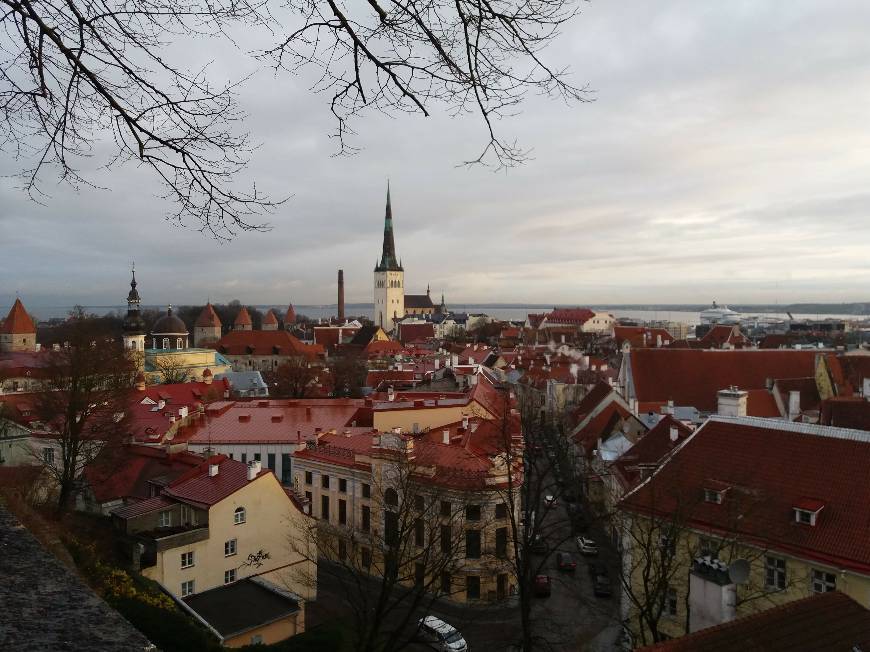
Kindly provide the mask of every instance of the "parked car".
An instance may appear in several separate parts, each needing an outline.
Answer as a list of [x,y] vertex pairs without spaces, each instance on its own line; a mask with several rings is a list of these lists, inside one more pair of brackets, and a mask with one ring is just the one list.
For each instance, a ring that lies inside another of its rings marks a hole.
[[588,556],[596,556],[599,552],[597,545],[593,540],[579,535],[576,539],[577,546],[581,554]]
[[598,562],[589,562],[587,568],[589,575],[594,579],[597,577],[609,578],[609,572],[607,567],[605,564]]
[[439,618],[430,615],[419,620],[418,627],[421,637],[434,644],[437,648],[443,652],[467,652],[468,648],[466,641],[458,631],[453,627]]
[[538,554],[546,554],[548,550],[547,544],[544,538],[540,535],[535,535],[530,547],[531,552]]
[[534,582],[534,593],[536,597],[549,597],[551,594],[551,578],[546,575],[536,575]]
[[609,577],[598,575],[593,578],[593,594],[597,597],[611,597],[612,593]]
[[552,507],[556,506],[557,502],[556,496],[552,495],[546,495],[544,499],[545,504],[551,507]]
[[558,569],[561,571],[574,572],[576,569],[576,563],[568,552],[558,552],[556,560]]

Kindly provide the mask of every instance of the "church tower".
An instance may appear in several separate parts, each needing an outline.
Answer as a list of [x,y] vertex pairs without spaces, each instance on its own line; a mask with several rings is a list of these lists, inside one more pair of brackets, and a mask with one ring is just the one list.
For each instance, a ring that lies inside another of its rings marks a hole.
[[405,314],[404,287],[404,270],[396,256],[393,228],[389,182],[388,185],[382,251],[381,257],[374,270],[374,311],[373,318],[374,324],[381,327],[389,333],[394,329],[394,321],[402,318]]
[[141,369],[144,363],[145,336],[146,326],[140,312],[141,299],[137,290],[137,283],[135,277],[135,268],[133,268],[130,289],[127,299],[128,309],[122,325],[124,349],[132,351],[135,358],[137,367]]

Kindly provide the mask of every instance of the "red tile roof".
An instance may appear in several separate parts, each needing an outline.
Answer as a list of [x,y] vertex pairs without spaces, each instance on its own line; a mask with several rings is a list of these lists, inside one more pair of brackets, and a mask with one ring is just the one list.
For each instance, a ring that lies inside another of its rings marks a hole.
[[[198,420],[177,436],[176,440],[196,444],[279,443],[303,443],[318,430],[325,432],[334,429],[341,432],[354,421],[359,410],[365,406],[362,399],[301,399],[297,400],[256,400],[248,402],[223,402],[207,407],[205,418]],[[358,425],[364,425],[359,418]]]
[[838,354],[828,353],[825,358],[837,396],[850,396],[858,392],[862,388],[863,378],[870,378],[870,355],[864,354]]
[[407,386],[414,383],[415,379],[415,372],[412,370],[374,370],[367,372],[365,385],[376,389],[385,383],[387,384],[394,383],[399,386]]
[[[269,469],[262,469],[258,475],[250,482],[247,477],[247,465],[239,461],[230,459],[224,455],[215,455],[204,461],[196,468],[181,476],[164,489],[164,495],[185,502],[193,503],[205,507],[214,505],[258,478],[271,473]],[[209,476],[209,466],[217,463],[219,471],[217,475]]]
[[195,327],[221,327],[222,324],[216,312],[209,301],[202,310],[195,323]]
[[[644,435],[627,451],[613,463],[612,468],[617,477],[626,491],[635,486],[642,478],[641,467],[656,468],[691,434],[692,430],[669,415],[664,415],[657,424]],[[676,429],[677,439],[672,441],[671,434],[672,427]]]
[[399,342],[391,340],[371,340],[365,347],[363,351],[368,358],[384,357],[399,354],[402,350],[402,346]]
[[112,514],[126,520],[171,507],[176,503],[163,495],[159,495],[148,499],[137,501],[116,509],[112,510]]
[[617,402],[611,402],[573,435],[574,441],[585,449],[587,456],[591,454],[597,446],[599,439],[607,439],[617,431],[621,431],[621,424],[632,416],[630,412]]
[[715,412],[717,405],[717,392],[732,385],[745,390],[765,388],[767,379],[807,377],[814,375],[815,352],[787,350],[752,350],[637,349],[629,354],[635,394],[639,402],[665,402],[671,398],[677,406],[692,406],[702,411]]
[[596,406],[615,390],[609,384],[603,381],[599,381],[591,388],[576,406],[573,411],[575,422],[579,422],[583,417],[593,411]]
[[252,322],[251,318],[246,308],[247,307],[242,306],[240,310],[234,321],[234,326],[251,326]]
[[815,377],[808,377],[804,378],[797,378],[777,379],[774,385],[773,391],[779,394],[786,413],[788,408],[789,395],[791,391],[798,391],[800,394],[800,409],[802,412],[818,410],[821,401]]
[[312,358],[324,355],[323,347],[318,345],[306,345],[285,330],[265,331],[244,331],[238,330],[227,333],[213,346],[220,352],[228,355],[287,356],[301,356]]
[[36,326],[24,307],[19,297],[16,299],[0,329],[0,333],[9,334],[36,334]]
[[264,317],[262,321],[262,325],[269,325],[278,326],[278,320],[273,310],[269,309]]
[[[866,471],[870,464],[870,433],[766,419],[713,417],[691,435],[659,470],[624,499],[620,505],[629,511],[668,515],[679,509],[684,513],[686,526],[700,531],[720,534],[787,554],[863,573],[870,573],[870,538],[866,535],[870,516],[870,475]],[[825,504],[814,527],[795,522],[793,508],[808,496]],[[725,506],[703,501],[702,487],[710,478],[731,484]]]
[[693,652],[701,650],[705,652],[792,652],[829,652],[834,650],[853,651],[870,649],[870,612],[855,600],[836,590],[797,600],[681,637],[637,649],[637,652]]
[[594,317],[595,313],[591,310],[587,308],[563,308],[559,309],[555,309],[546,315],[547,324],[564,324],[581,326],[587,321]]
[[284,318],[284,322],[285,328],[288,324],[292,324],[296,322],[296,315],[294,307],[290,304],[285,314]]
[[870,401],[860,397],[835,397],[820,402],[819,424],[830,426],[865,430],[870,431]]
[[[149,386],[142,390],[131,391],[129,406],[130,418],[129,422],[130,432],[134,441],[152,443],[161,442],[167,432],[174,426],[174,422],[182,420],[180,412],[184,407],[191,416],[200,406],[223,398],[230,388],[229,382],[224,378],[210,383],[204,382],[179,383]],[[163,409],[158,409],[160,400],[164,402]]]
[[699,347],[708,349],[713,348],[719,349],[728,346],[735,348],[743,348],[748,346],[752,343],[742,333],[738,325],[726,325],[718,324],[712,326],[708,332],[698,341]]
[[763,417],[768,418],[778,418],[782,416],[773,394],[768,389],[752,389],[747,391],[747,416]]
[[119,499],[146,499],[149,495],[149,481],[160,478],[163,485],[203,462],[203,457],[186,451],[170,454],[165,449],[146,446],[132,445],[125,447],[109,458],[96,460],[85,468],[84,476],[96,500],[101,503]]
[[667,330],[660,328],[637,327],[631,326],[614,326],[614,327],[614,337],[617,347],[621,347],[627,341],[632,348],[640,348],[666,346],[675,340]]
[[434,337],[434,325],[430,323],[415,324],[411,323],[406,324],[399,322],[399,342],[405,343],[425,340]]
[[314,326],[314,342],[319,345],[326,347],[346,343],[349,339],[353,338],[360,329],[354,326]]

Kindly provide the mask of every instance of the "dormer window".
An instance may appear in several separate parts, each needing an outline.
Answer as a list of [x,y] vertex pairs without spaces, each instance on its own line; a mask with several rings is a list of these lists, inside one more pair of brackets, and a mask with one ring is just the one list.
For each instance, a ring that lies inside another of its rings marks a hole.
[[711,503],[720,504],[724,501],[724,492],[713,489],[706,488],[708,489],[704,489],[704,498],[705,502]]
[[816,499],[806,498],[802,498],[793,506],[794,518],[796,523],[813,526],[817,524],[818,515],[824,507],[824,503]]

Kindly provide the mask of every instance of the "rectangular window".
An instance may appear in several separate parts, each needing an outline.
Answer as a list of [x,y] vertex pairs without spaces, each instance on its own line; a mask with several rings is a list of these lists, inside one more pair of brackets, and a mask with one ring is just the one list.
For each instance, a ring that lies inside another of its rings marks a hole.
[[346,500],[339,499],[338,504],[338,520],[340,525],[345,525],[347,520],[346,507]]
[[224,580],[224,584],[228,584],[236,581],[236,569],[230,569],[225,571]]
[[441,501],[440,514],[445,517],[450,517],[452,510],[452,506],[450,502],[446,501]]
[[53,466],[54,462],[54,449],[50,447],[44,447],[43,450],[43,460],[46,465]]
[[281,476],[282,484],[288,485],[292,483],[292,459],[290,454],[282,453],[281,458]]
[[451,594],[451,588],[452,582],[450,573],[442,572],[441,576],[440,589],[442,593],[447,594]]
[[466,599],[480,599],[480,580],[479,576],[473,575],[466,575]]
[[362,509],[361,528],[363,532],[369,532],[370,528],[370,507],[366,505],[362,505]]
[[237,539],[234,538],[225,542],[225,556],[231,556],[237,554]]
[[479,521],[481,517],[481,509],[480,505],[466,505],[466,520],[475,521]]
[[267,466],[270,470],[275,471],[276,469],[276,455],[273,453],[267,453]]
[[447,555],[451,553],[452,549],[452,529],[450,525],[441,525],[441,550],[443,554]]
[[817,569],[812,569],[812,590],[816,593],[823,593],[836,590],[836,575],[833,573]]
[[259,453],[255,453],[254,456],[254,460],[257,461],[261,461],[261,454]]
[[418,494],[415,497],[415,509],[421,512],[425,510],[425,501],[424,496]]
[[325,489],[329,489],[330,487],[330,479],[329,475],[322,475],[321,478],[321,487]]
[[698,551],[701,556],[707,556],[716,557],[718,554],[718,546],[716,541],[710,538],[704,537],[699,537],[698,542]]
[[234,458],[234,453],[230,452],[232,453],[229,453],[229,457],[232,461]]
[[372,560],[371,551],[369,548],[363,547],[361,550],[361,564],[364,569],[370,569]]
[[343,493],[347,493],[347,480],[343,478],[339,478],[339,492]]
[[423,587],[425,583],[425,564],[416,561],[415,565],[414,578],[415,586],[419,588]]
[[362,497],[365,498],[370,498],[370,485],[363,482],[362,487]]
[[305,484],[307,485],[311,485],[313,481],[313,475],[311,471],[306,471],[305,474]]
[[186,597],[193,594],[195,591],[195,584],[194,580],[189,580],[181,583],[181,596]]
[[341,561],[345,561],[347,558],[347,542],[343,539],[338,539],[338,559]]
[[241,462],[243,463],[247,463],[247,453],[242,453],[241,456]]
[[507,527],[497,528],[495,534],[495,552],[497,557],[502,558],[507,557],[508,533]]
[[498,519],[502,519],[507,517],[507,505],[504,503],[498,503],[495,508],[495,517]]
[[397,513],[389,510],[385,510],[384,515],[384,537],[386,545],[396,547],[399,543],[399,521]]
[[329,521],[329,496],[321,496],[321,519]]
[[480,558],[481,550],[481,534],[480,530],[466,530],[466,558],[476,559]]
[[663,611],[664,615],[673,616],[677,616],[677,592],[675,588],[668,587],[665,593]]
[[163,511],[159,513],[158,522],[158,527],[171,527],[171,511]]
[[181,569],[188,568],[194,566],[194,551],[189,551],[181,554]]
[[425,524],[423,518],[416,518],[414,527],[415,537],[415,546],[421,547],[425,545]]
[[666,535],[660,535],[659,545],[663,556],[670,558],[674,557],[676,553],[676,545],[674,539]]
[[781,558],[765,556],[765,587],[769,590],[783,590],[786,586],[786,560]]
[[723,503],[723,493],[719,491],[711,489],[704,489],[704,498],[705,502],[719,504]]

